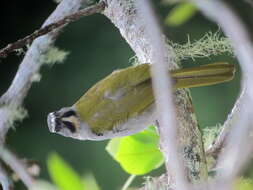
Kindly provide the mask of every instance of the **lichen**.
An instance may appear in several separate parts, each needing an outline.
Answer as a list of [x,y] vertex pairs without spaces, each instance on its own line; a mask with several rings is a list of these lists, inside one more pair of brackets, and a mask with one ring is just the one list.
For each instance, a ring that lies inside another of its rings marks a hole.
[[1,113],[0,115],[2,115],[5,117],[3,118],[8,118],[8,120],[6,122],[7,125],[11,127],[14,127],[15,122],[20,121],[21,121],[26,117],[27,117],[28,113],[27,115],[27,110],[24,108],[20,106],[13,105],[9,105],[7,106],[3,106],[0,111]]
[[207,57],[220,55],[226,53],[233,55],[233,49],[231,43],[229,39],[221,36],[220,32],[214,32],[216,33],[208,32],[203,37],[198,40],[191,42],[189,35],[187,42],[184,44],[180,44],[169,41],[168,42],[174,50],[175,54],[175,60],[177,61],[184,60],[189,58],[193,60],[195,60],[195,58],[203,58]]
[[203,138],[205,150],[208,149],[209,146],[212,145],[212,144],[217,137],[220,132],[222,128],[221,124],[217,124],[216,126],[209,127],[205,127],[203,130]]
[[63,63],[65,59],[66,59],[69,54],[70,53],[64,50],[62,50],[56,47],[50,47],[47,51],[42,57],[42,62],[46,64],[53,65],[56,63]]

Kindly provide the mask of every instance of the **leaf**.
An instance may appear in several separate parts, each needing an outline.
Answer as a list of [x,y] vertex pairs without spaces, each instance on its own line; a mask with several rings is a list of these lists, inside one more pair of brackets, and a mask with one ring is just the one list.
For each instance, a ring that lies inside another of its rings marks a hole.
[[119,148],[119,144],[120,144],[122,138],[112,138],[114,139],[110,140],[106,147],[107,152],[115,159],[117,153]]
[[253,183],[252,179],[250,179],[240,178],[236,180],[234,186],[234,190],[252,190],[253,188]]
[[118,162],[124,170],[130,174],[139,175],[143,175],[161,166],[164,162],[162,154],[158,148],[159,138],[158,134],[154,130],[149,128],[139,133],[134,135],[121,138],[116,138],[111,140],[107,145],[106,149],[113,158]]
[[186,22],[196,14],[197,10],[197,9],[193,4],[189,3],[180,3],[180,4],[173,8],[167,16],[165,20],[165,24],[169,26],[178,26],[184,24]]
[[91,190],[100,190],[100,189],[99,185],[98,185],[96,180],[93,174],[92,173],[88,173],[84,175],[82,179],[83,183],[84,184],[85,184],[86,189]]
[[50,176],[54,183],[58,186],[60,190],[84,190],[84,185],[83,187],[82,181],[79,175],[56,153],[51,153],[53,154],[50,154],[47,161],[47,165]]

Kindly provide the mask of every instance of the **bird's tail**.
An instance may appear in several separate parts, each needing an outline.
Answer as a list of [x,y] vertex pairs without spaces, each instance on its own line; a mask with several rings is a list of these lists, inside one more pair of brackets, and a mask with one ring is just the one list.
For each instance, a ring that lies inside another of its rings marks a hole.
[[235,65],[224,62],[216,62],[218,63],[213,63],[196,67],[191,68],[187,68],[171,71],[171,76],[172,78],[175,82],[174,87],[175,89],[182,88],[189,88],[196,87],[205,86],[226,82],[232,80],[234,76],[235,70]]

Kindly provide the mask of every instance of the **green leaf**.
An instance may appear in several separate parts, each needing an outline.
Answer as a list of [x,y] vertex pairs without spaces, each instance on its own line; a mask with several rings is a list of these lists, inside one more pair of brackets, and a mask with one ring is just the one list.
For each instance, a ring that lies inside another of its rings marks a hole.
[[253,183],[252,179],[251,179],[240,178],[236,180],[234,185],[234,189],[237,190],[252,190],[253,188]]
[[110,140],[106,147],[107,152],[115,159],[117,153],[119,148],[120,143],[122,138],[112,138],[114,139]]
[[106,149],[113,158],[118,162],[124,170],[130,174],[139,175],[143,175],[161,166],[164,161],[163,156],[159,149],[158,150],[159,137],[154,130],[149,128],[139,133],[134,135],[121,138],[116,138],[111,140],[107,145]]
[[91,190],[100,190],[100,189],[99,185],[98,185],[96,180],[93,174],[92,173],[88,173],[84,175],[82,179],[83,183],[84,184],[85,184],[86,189]]
[[50,154],[47,161],[47,165],[50,176],[54,183],[58,186],[60,190],[84,190],[84,185],[83,187],[82,181],[79,175],[56,153],[51,153],[53,154]]
[[194,16],[197,11],[197,9],[193,4],[189,3],[180,3],[180,4],[173,8],[168,15],[165,20],[165,24],[169,26],[178,26],[183,24],[188,21],[188,20]]

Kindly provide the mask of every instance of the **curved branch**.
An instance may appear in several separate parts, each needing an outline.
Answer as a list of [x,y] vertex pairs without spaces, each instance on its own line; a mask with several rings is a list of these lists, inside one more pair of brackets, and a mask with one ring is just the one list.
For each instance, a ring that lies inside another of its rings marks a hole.
[[225,122],[222,127],[222,129],[218,136],[212,144],[206,151],[206,155],[209,156],[213,156],[211,157],[217,158],[223,148],[224,148],[225,142],[228,136],[231,131],[232,127],[238,118],[238,115],[240,111],[243,98],[244,98],[244,91],[243,89],[240,95],[237,99],[235,104],[231,112],[228,116]]
[[54,30],[59,28],[66,24],[68,24],[77,20],[84,16],[88,16],[97,13],[99,13],[104,10],[105,6],[105,2],[104,1],[100,1],[100,2],[92,6],[88,7],[70,15],[66,16],[63,18],[53,23],[47,25],[35,31],[31,34],[22,39],[19,40],[13,43],[9,44],[4,48],[0,50],[0,58],[2,57],[6,57],[9,53],[13,52],[18,49],[24,47],[24,46],[29,44],[35,39],[38,37],[46,34],[53,31]]
[[[191,98],[190,94],[188,90],[179,90],[175,92],[173,99],[176,107],[178,126],[179,124],[179,136],[178,141],[180,145],[180,152],[182,153],[185,169],[187,173],[187,177],[190,181],[194,182],[198,182],[206,179],[207,173],[206,162],[203,147],[201,134],[199,130],[197,121],[192,104]],[[148,63],[152,62],[152,46],[149,39],[145,34],[149,29],[145,28],[142,20],[138,17],[136,8],[133,2],[139,0],[107,0],[107,5],[108,5],[105,9],[104,13],[110,20],[120,31],[121,34],[133,50],[141,63]],[[174,60],[174,53],[171,47],[166,43],[166,52],[171,56],[165,55],[165,60],[168,64],[169,69],[175,69],[180,67],[180,64]],[[162,39],[166,42],[165,38]],[[169,166],[172,163],[168,163]]]
[[224,149],[219,156],[218,165],[221,169],[219,173],[220,180],[226,182],[224,189],[229,189],[232,185],[233,180],[240,172],[248,161],[253,150],[252,145],[253,147],[252,139],[248,137],[251,130],[252,132],[253,98],[253,88],[252,84],[253,78],[253,67],[252,63],[253,57],[253,42],[247,27],[239,17],[237,13],[224,1],[220,0],[193,0],[203,13],[212,20],[218,23],[223,30],[225,34],[229,37],[235,50],[235,53],[237,57],[243,72],[242,85],[245,89],[238,116],[239,117],[238,121],[233,124],[232,129],[226,140],[226,144]]
[[[167,174],[169,174],[168,182],[172,182],[175,189],[186,190],[188,186],[188,181],[186,180],[186,176],[184,172],[184,168],[182,164],[182,159],[179,155],[178,145],[177,138],[178,123],[176,120],[175,107],[173,102],[172,89],[172,84],[170,79],[167,73],[167,65],[171,63],[167,61],[172,59],[170,54],[167,50],[165,46],[165,42],[163,39],[163,35],[161,31],[160,32],[160,27],[156,19],[154,12],[151,7],[150,2],[146,0],[139,0],[136,4],[139,11],[140,17],[144,23],[144,27],[150,29],[145,31],[144,35],[148,38],[151,45],[151,53],[150,57],[152,65],[151,69],[152,79],[152,84],[155,98],[155,102],[157,111],[157,118],[159,123],[160,145],[166,161]],[[166,56],[169,59],[165,59]]]
[[[6,133],[7,133],[10,127],[9,123],[12,116],[12,113],[8,110],[8,106],[17,107],[22,106],[23,101],[27,94],[31,86],[34,81],[34,76],[38,73],[40,69],[43,64],[43,60],[42,58],[43,54],[47,51],[54,42],[59,31],[59,29],[56,29],[48,34],[40,37],[34,40],[21,63],[12,83],[7,91],[0,99],[0,143],[4,143]],[[42,27],[44,27],[61,19],[66,16],[71,14],[77,12],[81,6],[83,0],[63,0],[45,22]]]

